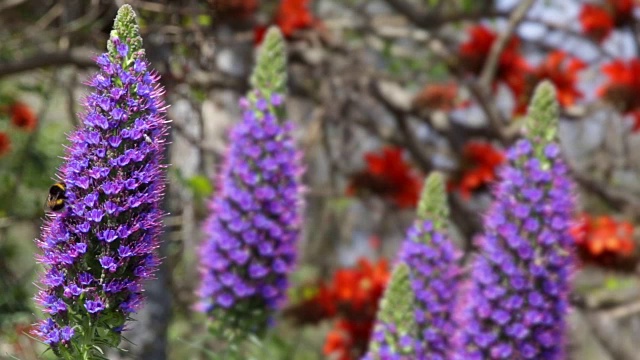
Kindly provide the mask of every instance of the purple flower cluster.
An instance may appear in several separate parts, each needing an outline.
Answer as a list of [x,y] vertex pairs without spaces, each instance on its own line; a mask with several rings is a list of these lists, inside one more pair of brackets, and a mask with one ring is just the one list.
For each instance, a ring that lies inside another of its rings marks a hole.
[[499,174],[500,181],[494,190],[495,200],[485,219],[485,232],[479,244],[480,253],[473,263],[471,281],[463,293],[460,314],[460,331],[456,339],[456,353],[452,358],[461,360],[486,359],[564,359],[564,348],[565,317],[568,307],[569,282],[573,262],[569,230],[573,208],[572,185],[568,178],[568,169],[561,159],[559,145],[552,143],[545,146],[540,151],[546,162],[541,162],[535,155],[531,140],[523,139],[518,141],[508,152],[508,163]]
[[92,338],[97,331],[83,326],[96,323],[118,333],[131,313],[141,305],[141,281],[150,278],[158,262],[154,254],[163,214],[159,207],[164,188],[163,164],[164,138],[167,131],[161,89],[158,84],[158,76],[151,70],[142,50],[134,49],[114,36],[110,41],[116,51],[111,55],[106,53],[96,57],[100,70],[89,82],[94,91],[86,97],[83,126],[71,134],[69,147],[59,177],[66,185],[66,205],[61,212],[50,215],[43,228],[42,237],[36,242],[44,254],[37,259],[47,269],[41,280],[43,288],[35,298],[50,317],[38,326],[35,333],[57,352],[64,349],[74,335]]
[[283,98],[276,93],[266,100],[257,92],[253,92],[251,100],[243,99],[240,103],[244,117],[231,131],[228,152],[218,182],[217,192],[211,203],[211,215],[204,226],[208,237],[200,248],[202,281],[198,292],[200,301],[197,307],[228,327],[245,330],[258,330],[264,328],[269,320],[272,310],[277,309],[285,297],[288,284],[287,275],[293,268],[296,258],[296,243],[300,233],[302,206],[300,177],[302,173],[301,159],[292,137],[292,122],[280,122],[274,113],[282,104]]
[[400,334],[396,325],[382,322],[377,322],[372,335],[372,346],[375,346],[375,352],[370,351],[360,360],[423,360],[427,359],[423,355],[423,345],[420,340],[414,338],[408,334]]
[[420,359],[427,360],[445,360],[450,350],[450,337],[456,328],[454,324],[453,316],[456,294],[460,277],[460,272],[457,263],[461,256],[451,241],[439,231],[435,229],[431,220],[419,220],[409,229],[400,254],[400,259],[407,264],[410,269],[411,286],[415,296],[415,320],[418,331],[418,339],[422,344],[425,356]]

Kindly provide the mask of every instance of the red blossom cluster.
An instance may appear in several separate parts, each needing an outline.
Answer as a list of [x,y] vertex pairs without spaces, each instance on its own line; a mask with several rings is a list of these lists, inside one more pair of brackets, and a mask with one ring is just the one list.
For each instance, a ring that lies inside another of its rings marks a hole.
[[585,3],[580,11],[579,18],[583,31],[591,38],[598,42],[604,41],[611,33],[614,28],[620,28],[633,23],[634,0],[606,0],[604,4],[600,5]]
[[11,119],[11,123],[18,128],[25,131],[29,132],[34,130],[37,124],[37,118],[35,114],[31,108],[27,105],[21,102],[15,101],[9,108]]
[[387,262],[384,258],[374,262],[362,257],[355,267],[336,270],[330,282],[322,282],[314,286],[313,295],[289,309],[287,313],[292,316],[300,323],[315,323],[324,319],[336,319],[333,328],[327,335],[323,349],[324,354],[334,360],[350,360],[359,359],[366,350],[376,314],[379,300],[390,276],[390,270]]
[[422,179],[403,158],[403,149],[396,147],[388,146],[383,148],[381,154],[371,152],[365,153],[364,158],[368,168],[353,175],[347,188],[347,195],[354,195],[363,191],[367,191],[387,199],[400,208],[411,208],[416,207],[422,186]]
[[[505,84],[512,92],[517,99],[525,92],[525,80],[524,75],[530,71],[531,67],[521,55],[519,52],[520,42],[518,38],[512,37],[508,42],[499,58],[496,71],[496,80]],[[465,68],[472,73],[477,75],[481,72],[495,40],[497,39],[497,34],[487,27],[483,25],[476,25],[469,28],[469,37],[466,42],[461,44],[459,50],[460,59]]]
[[[616,59],[602,66],[602,72],[607,76],[607,82],[596,92],[599,96],[610,103],[619,111],[634,118],[633,132],[640,130],[640,100],[637,95],[640,90],[640,60],[636,58],[628,60]],[[580,20],[584,33],[598,41],[604,41],[615,28],[622,28],[633,24],[633,13],[637,3],[632,0],[606,0],[603,5],[584,4],[580,14]]]
[[571,231],[573,237],[578,249],[578,254],[584,263],[589,263],[620,270],[633,270],[635,266],[637,254],[633,235],[634,228],[630,222],[624,221],[617,221],[609,216],[600,216],[594,217],[587,214],[582,214],[578,218]]
[[[572,57],[561,51],[554,51],[548,54],[547,58],[537,66],[533,66],[527,62],[520,52],[520,42],[518,38],[513,37],[508,42],[500,56],[497,66],[494,87],[501,83],[505,84],[512,94],[516,104],[513,114],[523,114],[535,87],[540,80],[547,78],[556,86],[560,103],[565,107],[573,104],[583,96],[576,88],[577,72],[587,66],[580,60]],[[469,28],[469,39],[460,45],[459,52],[461,62],[468,71],[477,75],[481,72],[493,44],[497,38],[497,34],[482,24]]]
[[640,130],[640,97],[637,96],[640,92],[640,60],[636,58],[627,61],[621,60],[615,60],[602,66],[602,71],[608,78],[608,82],[598,89],[598,95],[609,101],[615,107],[624,114],[633,116],[634,120],[633,130],[636,131]]
[[581,60],[570,56],[566,53],[559,50],[555,50],[548,54],[547,58],[534,70],[535,82],[536,83],[545,78],[553,82],[556,88],[559,103],[564,106],[569,106],[575,103],[579,99],[584,95],[576,89],[577,77],[577,73],[585,68],[586,64]]
[[326,293],[330,296],[325,296],[323,304],[327,313],[338,317],[338,321],[328,335],[323,350],[325,354],[333,359],[340,360],[358,359],[366,350],[378,307],[378,303],[390,276],[389,266],[385,259],[381,259],[375,264],[364,258],[360,258],[356,268],[338,270],[334,275],[332,282],[326,285]]
[[491,144],[483,142],[471,141],[466,143],[463,150],[461,172],[455,179],[449,181],[448,186],[448,191],[458,191],[464,198],[469,198],[473,192],[486,186],[496,179],[496,169],[505,161],[504,153],[494,148]]
[[[290,38],[293,34],[299,30],[311,28],[317,25],[318,21],[313,15],[309,9],[309,0],[281,0],[276,11],[271,23],[278,26],[286,38]],[[254,33],[255,44],[260,44],[266,32],[267,26],[257,26]]]
[[555,84],[558,102],[565,107],[571,106],[584,96],[577,88],[578,72],[584,69],[587,65],[581,60],[577,58],[569,56],[566,52],[559,50],[554,50],[548,54],[544,60],[525,75],[526,81],[526,92],[516,99],[517,103],[514,113],[520,115],[525,113],[529,101],[537,84],[542,80],[547,79]]
[[[8,113],[12,125],[23,131],[30,132],[34,130],[37,125],[37,117],[31,108],[27,105],[19,101],[15,101],[10,106],[4,106],[0,108],[0,113]],[[11,149],[11,139],[7,133],[0,131],[0,157],[6,155]]]

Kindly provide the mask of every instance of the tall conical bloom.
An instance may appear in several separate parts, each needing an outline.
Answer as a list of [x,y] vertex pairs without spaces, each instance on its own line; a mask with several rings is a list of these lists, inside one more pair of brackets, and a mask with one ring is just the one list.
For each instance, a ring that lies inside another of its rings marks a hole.
[[227,157],[220,176],[216,193],[211,205],[211,214],[205,228],[208,237],[201,248],[202,282],[199,293],[201,300],[200,306],[203,311],[210,313],[215,320],[224,319],[223,324],[246,330],[258,330],[263,327],[272,310],[277,309],[285,297],[287,288],[287,276],[294,264],[296,255],[296,244],[300,230],[301,217],[300,157],[291,135],[292,126],[290,122],[280,123],[273,113],[273,108],[282,105],[280,95],[274,94],[271,99],[262,99],[260,93],[255,93],[255,103],[246,100],[241,102],[244,111],[243,120],[232,129]]
[[573,188],[568,176],[568,170],[561,158],[560,149],[555,140],[558,114],[554,88],[546,82],[538,86],[530,108],[526,138],[519,141],[508,150],[508,163],[499,173],[499,182],[493,192],[495,199],[484,221],[485,231],[479,243],[480,252],[473,262],[471,282],[463,295],[465,300],[461,305],[461,316],[454,359],[564,359],[565,318],[568,306],[569,280],[573,262],[572,241],[569,232],[573,209]]
[[[457,264],[460,254],[446,235],[447,229],[448,208],[443,177],[438,173],[432,173],[425,183],[418,209],[418,218],[410,228],[400,251],[399,264],[396,271],[396,279],[390,284],[381,307],[369,354],[365,359],[404,359],[427,360],[447,359],[450,349],[450,338],[454,330],[453,313],[460,272]],[[403,267],[407,269],[406,286],[400,275]],[[403,346],[392,343],[393,338]]]
[[[251,332],[259,332],[265,328],[274,310],[278,309],[285,298],[288,285],[287,278],[294,265],[296,257],[296,247],[301,225],[302,203],[300,154],[297,150],[292,135],[292,123],[279,118],[278,114],[284,114],[283,97],[269,86],[274,82],[266,82],[239,103],[244,113],[242,120],[232,128],[226,160],[218,179],[217,191],[211,203],[211,214],[204,227],[207,236],[201,248],[201,267],[202,281],[199,290],[199,309],[207,313],[216,321],[215,326],[228,331],[235,330],[240,334]],[[267,56],[258,61],[258,68],[271,65]],[[265,40],[267,44],[276,33],[271,30]]]
[[427,179],[419,206],[418,217],[413,226],[409,229],[400,254],[401,260],[409,266],[411,278],[411,286],[416,298],[414,312],[417,325],[417,339],[422,343],[423,353],[416,359],[429,360],[446,359],[451,347],[450,342],[451,335],[454,331],[453,314],[456,294],[460,277],[460,271],[458,265],[460,254],[452,242],[448,239],[447,230],[448,209],[444,181],[440,173],[433,173]]
[[151,277],[157,264],[154,252],[163,214],[159,207],[164,188],[162,157],[167,126],[164,118],[163,91],[158,84],[158,76],[148,68],[134,13],[130,6],[124,5],[118,12],[108,44],[108,52],[96,57],[100,70],[88,83],[94,90],[86,99],[82,126],[71,134],[69,148],[58,176],[66,188],[66,206],[46,220],[38,245],[44,254],[37,259],[47,269],[41,280],[43,286],[36,298],[49,317],[36,328],[35,333],[61,357],[72,359],[99,357],[97,346],[117,346],[120,341],[120,333],[129,315],[142,304],[142,281]]
[[416,338],[416,326],[414,315],[415,300],[412,291],[408,265],[400,261],[396,266],[381,301],[368,352],[361,360],[410,360],[421,359],[421,344]]

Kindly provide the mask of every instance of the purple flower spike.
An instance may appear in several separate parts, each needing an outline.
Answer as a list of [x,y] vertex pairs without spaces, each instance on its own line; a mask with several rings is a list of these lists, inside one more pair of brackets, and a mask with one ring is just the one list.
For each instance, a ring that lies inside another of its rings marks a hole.
[[[452,358],[457,360],[478,359],[538,359],[559,360],[565,358],[565,318],[568,307],[569,281],[573,265],[572,242],[569,232],[573,209],[573,188],[568,176],[568,169],[560,157],[558,146],[554,143],[542,144],[524,138],[518,141],[508,152],[509,163],[499,172],[499,181],[493,192],[495,200],[485,218],[485,231],[479,242],[480,252],[473,264],[470,283],[463,289],[458,332],[455,341],[456,352]],[[537,146],[545,147],[538,152]]]
[[300,155],[293,142],[290,122],[280,122],[266,105],[266,100],[256,91],[254,101],[241,100],[240,104],[244,111],[243,119],[232,128],[226,161],[218,180],[218,190],[210,205],[211,214],[205,225],[206,238],[200,250],[202,280],[198,293],[200,300],[198,308],[226,326],[248,331],[259,331],[267,326],[271,313],[280,307],[286,296],[288,274],[293,268],[296,258],[296,243],[300,233],[302,205],[300,178],[302,173]]
[[451,335],[456,329],[453,317],[456,294],[460,277],[460,273],[457,263],[461,255],[451,241],[442,233],[434,228],[432,220],[418,220],[408,231],[407,236],[400,253],[400,259],[409,266],[412,290],[415,296],[415,319],[418,331],[417,338],[421,343],[426,355],[420,358],[424,360],[446,359],[451,347]]
[[[66,205],[60,212],[50,214],[43,227],[38,245],[44,253],[39,259],[46,269],[41,281],[43,288],[36,298],[50,317],[42,322],[35,333],[51,346],[54,353],[65,358],[91,358],[94,343],[118,346],[119,337],[100,337],[104,332],[86,325],[103,327],[108,330],[121,326],[140,303],[141,282],[150,278],[157,264],[153,252],[156,247],[163,214],[160,205],[164,189],[164,167],[162,163],[167,125],[164,115],[163,91],[158,82],[158,76],[150,70],[142,49],[133,11],[130,6],[123,6],[118,13],[109,44],[109,52],[97,57],[96,61],[100,69],[90,82],[94,91],[86,97],[83,125],[69,136],[70,145],[58,176],[66,187]],[[140,91],[140,84],[146,81],[145,91]]]

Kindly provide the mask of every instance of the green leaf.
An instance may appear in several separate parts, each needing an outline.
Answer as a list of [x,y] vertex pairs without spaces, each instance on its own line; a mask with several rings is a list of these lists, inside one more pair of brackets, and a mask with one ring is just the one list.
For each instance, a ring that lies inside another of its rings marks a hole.
[[461,6],[462,4],[462,7],[463,11],[468,12],[474,9],[474,8],[477,3],[477,1],[473,0],[463,0]]
[[212,24],[212,19],[210,15],[203,14],[199,14],[197,18],[198,24],[202,26],[211,26]]
[[186,181],[186,184],[195,196],[202,197],[207,197],[211,195],[213,191],[213,186],[211,182],[207,177],[201,175],[197,175],[190,178]]

